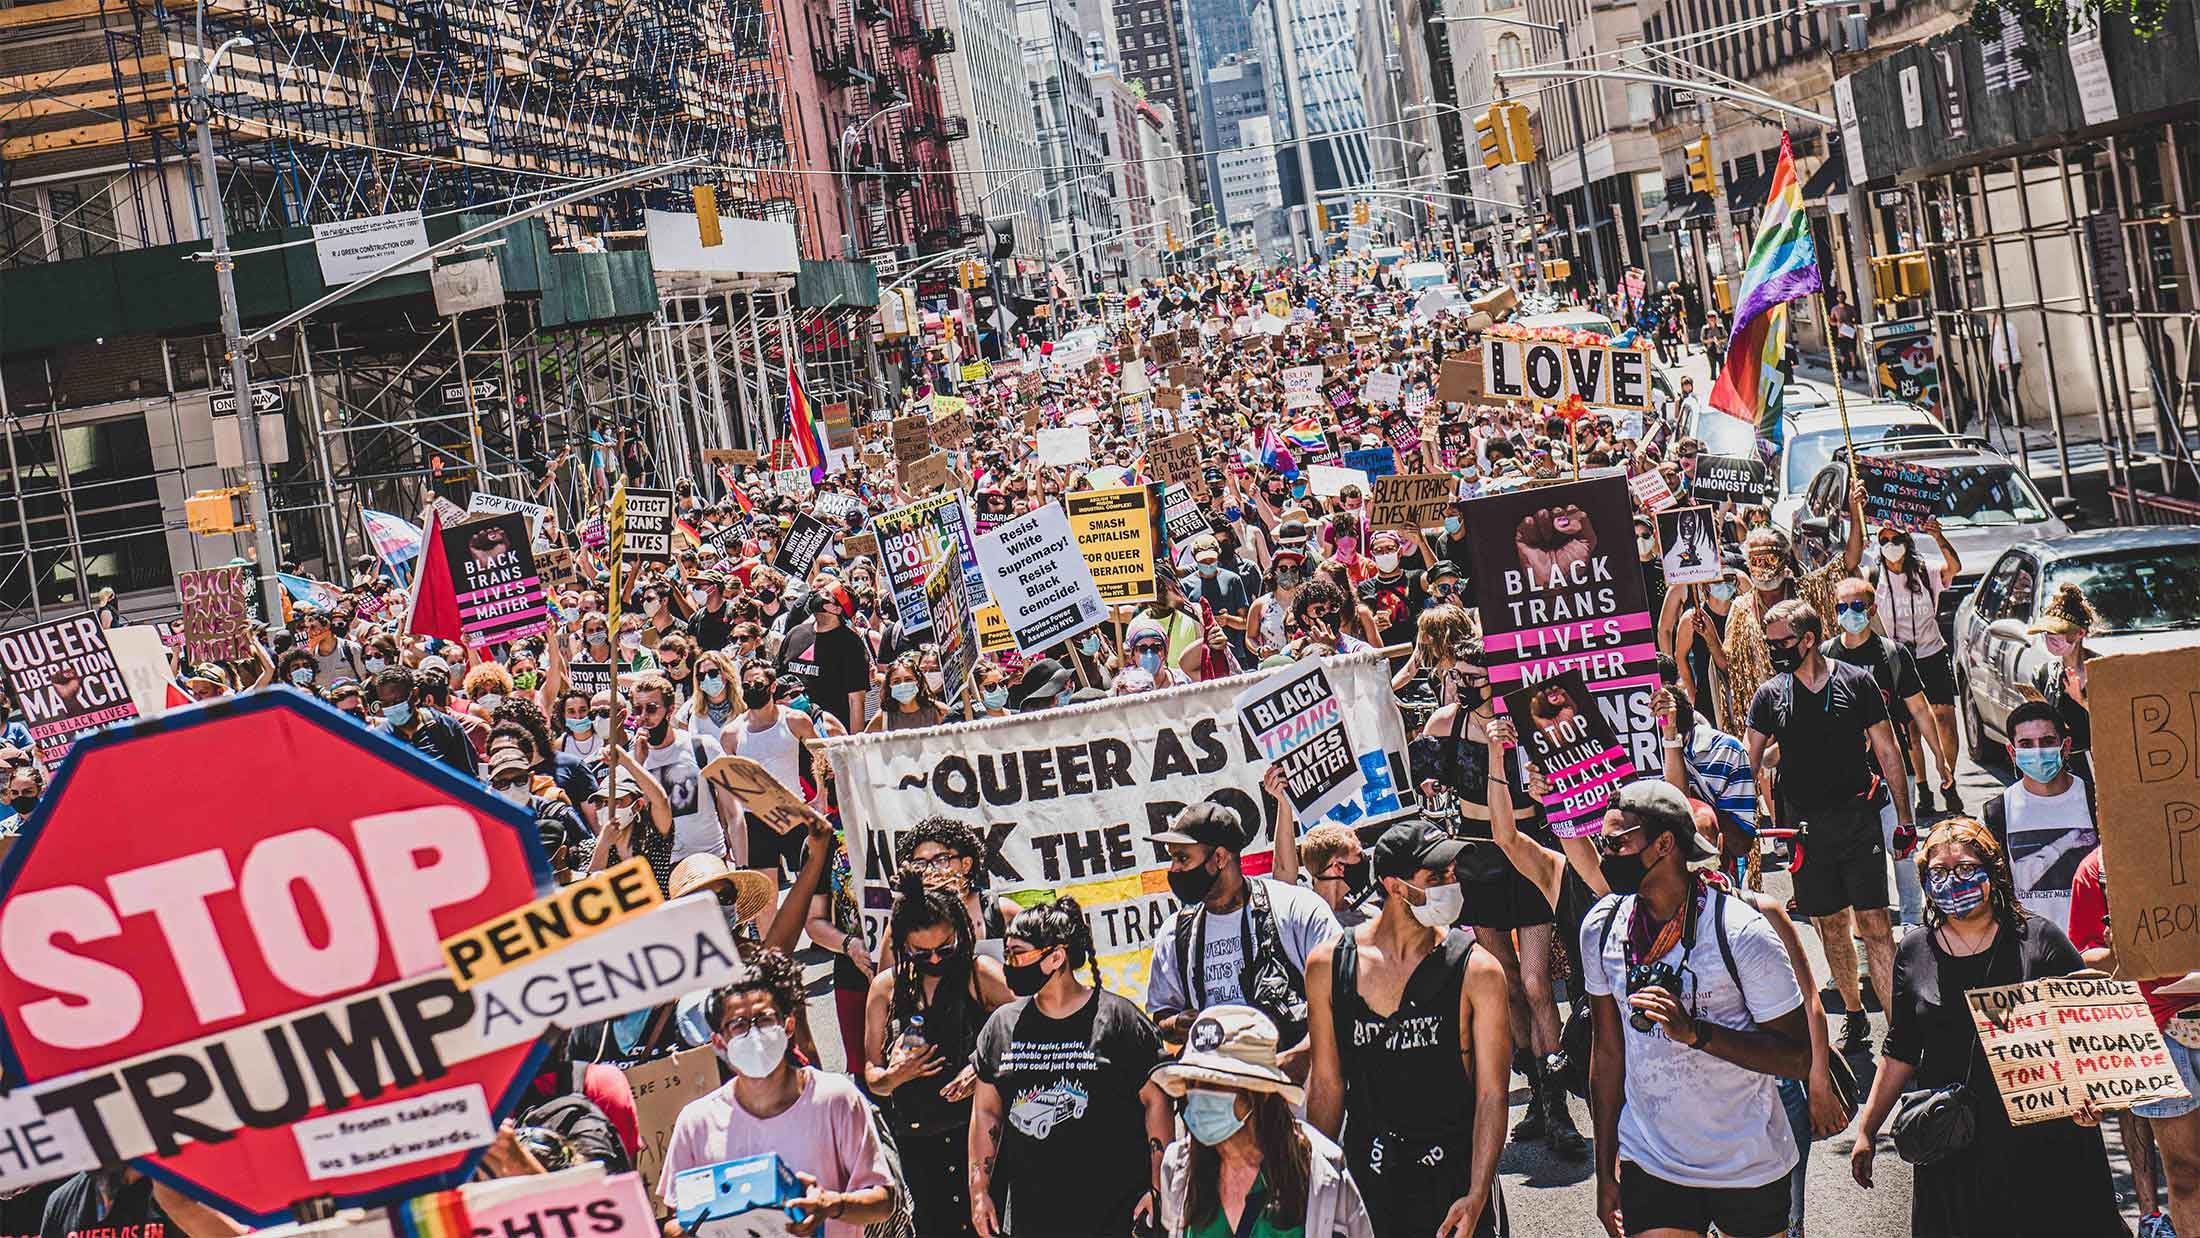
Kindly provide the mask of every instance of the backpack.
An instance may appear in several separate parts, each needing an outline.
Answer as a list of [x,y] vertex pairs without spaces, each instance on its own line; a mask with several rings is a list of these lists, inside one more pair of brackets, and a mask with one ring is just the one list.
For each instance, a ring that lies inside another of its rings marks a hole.
[[[1562,1029],[1560,1052],[1565,1061],[1559,1070],[1560,1077],[1569,1092],[1585,1100],[1589,1100],[1590,1078],[1590,1054],[1593,1043],[1593,1014],[1584,1004],[1570,1015]],[[1748,1001],[1732,950],[1724,909],[1725,891],[1712,886],[1711,895],[1719,901],[1714,915],[1721,958],[1747,1011]],[[1612,932],[1622,901],[1614,903],[1598,933],[1596,952],[1581,959],[1583,971],[1592,966],[1602,966],[1602,953]]]
[[910,1191],[899,1150],[883,1111],[877,1104],[866,1098],[865,1103],[870,1117],[874,1135],[880,1146],[889,1171],[895,1205],[894,1216],[865,1227],[865,1238],[916,1238]]
[[[1294,1045],[1305,1035],[1309,1012],[1303,973],[1283,950],[1265,881],[1250,878],[1242,932],[1251,949],[1240,971],[1239,986],[1248,1004],[1267,1014],[1277,1024],[1279,1045]],[[1199,905],[1178,911],[1173,930],[1179,984],[1193,1011],[1205,1007],[1204,984],[1194,985],[1191,957],[1196,943],[1204,955],[1204,933],[1194,931],[1203,928],[1206,907]]]
[[572,1089],[521,1113],[518,1119],[519,1125],[540,1127],[557,1133],[573,1146],[580,1156],[600,1162],[608,1175],[628,1172],[634,1168],[616,1129],[602,1111],[581,1092],[580,1075],[588,1063],[573,1063]]

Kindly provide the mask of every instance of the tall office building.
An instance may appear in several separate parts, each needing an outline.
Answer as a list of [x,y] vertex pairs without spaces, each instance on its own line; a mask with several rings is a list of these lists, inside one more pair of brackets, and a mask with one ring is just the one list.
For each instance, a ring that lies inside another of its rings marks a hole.
[[951,51],[941,59],[939,74],[951,137],[959,117],[967,140],[954,141],[949,148],[964,211],[1009,222],[1015,250],[1001,271],[1014,291],[1025,292],[1043,283],[1047,252],[1039,195],[1044,187],[1033,178],[1008,169],[1039,167],[1042,158],[1027,91],[1014,0],[941,0],[953,41]]
[[1107,200],[1105,150],[1080,15],[1075,0],[1017,0],[1016,10],[1025,79],[1045,173],[1043,197],[1047,230],[1047,248],[1058,290],[1080,297],[1097,285],[1086,277],[1093,268],[1091,248],[1104,234],[1111,216]]
[[1116,71],[1122,79],[1140,89],[1144,97],[1176,117],[1185,158],[1183,178],[1197,185],[1196,194],[1205,197],[1205,182],[1196,159],[1200,149],[1198,126],[1185,121],[1198,113],[1199,68],[1194,61],[1181,0],[1111,0]]
[[[1221,227],[1232,227],[1245,221],[1231,214],[1223,184],[1223,155],[1249,143],[1242,133],[1245,121],[1260,120],[1263,144],[1271,139],[1264,135],[1274,132],[1267,124],[1271,109],[1267,75],[1261,62],[1234,53],[1207,71],[1200,92],[1201,105],[1199,119],[1203,147],[1214,156],[1206,161],[1205,176]],[[1257,155],[1269,164],[1273,175],[1276,151],[1263,148]],[[1247,157],[1232,157],[1231,164],[1243,177]]]
[[1255,0],[1251,31],[1258,60],[1278,67],[1271,113],[1277,123],[1277,140],[1289,144],[1279,152],[1279,175],[1287,204],[1305,208],[1306,228],[1313,228],[1312,205],[1326,195],[1332,204],[1350,197],[1350,188],[1367,182],[1372,174],[1365,131],[1369,113],[1359,61],[1359,12],[1357,0]]

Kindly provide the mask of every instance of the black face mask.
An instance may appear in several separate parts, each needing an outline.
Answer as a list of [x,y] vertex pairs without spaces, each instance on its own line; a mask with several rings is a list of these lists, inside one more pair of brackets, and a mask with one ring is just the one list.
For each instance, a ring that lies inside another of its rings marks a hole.
[[1632,895],[1638,892],[1649,868],[1648,849],[1656,844],[1655,839],[1647,847],[1633,854],[1605,855],[1600,857],[1599,868],[1612,892],[1622,895]]
[[1800,645],[1786,649],[1768,646],[1768,655],[1771,667],[1775,673],[1790,673],[1798,670],[1804,660],[1804,654]]
[[650,744],[654,747],[659,747],[665,744],[669,739],[672,728],[669,719],[650,728],[649,733]]
[[38,796],[34,795],[13,796],[7,801],[8,807],[19,815],[27,817],[35,807],[38,801]]
[[772,691],[769,682],[759,684],[744,684],[742,691],[742,699],[745,706],[750,709],[759,709],[771,701]]
[[1173,895],[1181,902],[1187,905],[1195,905],[1203,903],[1219,879],[1220,873],[1203,866],[1189,870],[1169,870],[1167,880]]
[[1343,878],[1349,890],[1355,895],[1366,889],[1370,878],[1370,861],[1363,855],[1362,859],[1348,863],[1343,866]]
[[1021,966],[1010,964],[1004,966],[1005,980],[1012,993],[1020,997],[1028,997],[1037,993],[1051,978],[1051,974],[1044,970],[1044,956],[1030,964]]
[[[947,971],[956,962],[954,954],[931,956],[913,953],[912,960],[917,970],[921,973],[931,975],[938,975]],[[1042,976],[1041,983],[1045,982]]]

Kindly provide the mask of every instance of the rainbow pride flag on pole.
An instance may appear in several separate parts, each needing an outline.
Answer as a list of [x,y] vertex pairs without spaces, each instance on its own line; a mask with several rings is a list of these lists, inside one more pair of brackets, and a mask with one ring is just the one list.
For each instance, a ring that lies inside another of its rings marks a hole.
[[787,408],[795,459],[799,464],[810,469],[813,481],[823,479],[826,461],[822,428],[811,402],[794,367],[789,366]]
[[1786,346],[1788,326],[1787,303],[1821,291],[1821,275],[1793,161],[1789,136],[1783,132],[1780,154],[1740,286],[1727,353],[1710,396],[1711,407],[1756,425],[1759,437],[1777,442],[1781,436],[1782,361]]

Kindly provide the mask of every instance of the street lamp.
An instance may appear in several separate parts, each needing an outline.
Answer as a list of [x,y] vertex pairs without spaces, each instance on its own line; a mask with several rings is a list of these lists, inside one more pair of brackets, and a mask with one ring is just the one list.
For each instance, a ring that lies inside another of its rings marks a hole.
[[913,103],[905,100],[885,107],[861,122],[848,125],[840,135],[839,148],[841,159],[841,183],[844,211],[843,259],[853,261],[856,256],[856,212],[859,205],[852,168],[853,148],[867,135],[871,128],[886,118],[911,107]]

